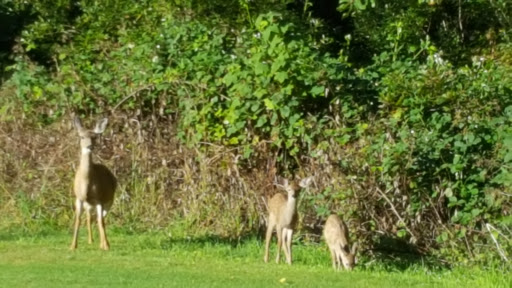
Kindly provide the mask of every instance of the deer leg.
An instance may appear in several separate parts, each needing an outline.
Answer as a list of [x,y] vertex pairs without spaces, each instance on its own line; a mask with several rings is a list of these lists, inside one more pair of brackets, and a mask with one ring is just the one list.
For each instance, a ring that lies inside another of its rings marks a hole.
[[104,250],[109,250],[109,245],[106,234],[105,228],[103,208],[101,204],[96,205],[97,213],[97,218],[99,231],[100,237],[100,248]]
[[77,199],[76,198],[75,205],[75,221],[73,237],[72,243],[70,249],[73,250],[77,248],[77,241],[80,223],[80,218],[82,213],[83,203],[81,200]]
[[276,263],[279,263],[280,261],[280,254],[282,248],[283,250],[283,244],[282,246],[283,238],[283,229],[282,227],[278,225],[276,229],[277,239],[277,250]]
[[87,207],[86,212],[87,220],[88,238],[88,244],[92,244],[93,240],[92,237],[91,220],[91,214],[90,207]]
[[293,230],[291,229],[284,229],[283,231],[285,242],[284,242],[287,259],[287,263],[291,265],[292,263],[292,250],[291,246],[292,242]]
[[335,251],[330,246],[329,248],[331,257],[332,265],[333,269],[336,270],[337,270],[337,257]]
[[274,221],[269,216],[269,221],[266,233],[265,246],[264,262],[267,263],[269,258],[269,251],[270,243],[272,235],[273,230],[275,225]]
[[287,242],[286,237],[286,228],[283,228],[281,231],[282,236],[282,240],[280,248],[285,255],[285,259],[287,262],[288,258],[288,253],[286,245]]
[[342,256],[343,258],[342,249],[343,249],[341,245],[338,244],[336,251],[336,258],[337,266],[337,270],[342,270],[344,266],[343,265],[343,261]]

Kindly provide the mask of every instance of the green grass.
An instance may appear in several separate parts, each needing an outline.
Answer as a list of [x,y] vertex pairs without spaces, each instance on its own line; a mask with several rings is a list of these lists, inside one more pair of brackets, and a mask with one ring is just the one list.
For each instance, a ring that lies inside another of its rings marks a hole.
[[107,252],[98,250],[98,243],[87,245],[83,229],[78,250],[72,252],[68,248],[71,238],[71,233],[49,232],[30,235],[0,231],[0,287],[288,287],[480,287],[512,287],[512,275],[496,271],[491,272],[473,268],[466,270],[430,269],[423,264],[411,264],[400,269],[375,263],[361,264],[354,272],[336,272],[331,269],[327,250],[321,245],[294,245],[294,266],[272,263],[265,264],[262,260],[263,249],[261,241],[250,239],[238,245],[215,238],[174,240],[166,235],[151,233],[139,235],[128,235],[119,231],[110,231],[111,250]]

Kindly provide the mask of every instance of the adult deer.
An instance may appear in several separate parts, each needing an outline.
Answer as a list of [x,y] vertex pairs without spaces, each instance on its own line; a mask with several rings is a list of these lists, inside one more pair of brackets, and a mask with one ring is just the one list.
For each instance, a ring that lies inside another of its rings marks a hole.
[[73,238],[72,243],[70,248],[73,250],[77,248],[77,240],[82,212],[85,208],[87,216],[88,240],[89,244],[92,244],[91,218],[91,209],[95,207],[100,238],[100,248],[104,250],[109,250],[109,243],[107,239],[105,228],[105,216],[113,204],[114,194],[117,184],[117,180],[110,170],[105,165],[94,163],[92,159],[92,154],[96,136],[104,132],[108,122],[107,118],[99,120],[93,130],[89,130],[84,128],[78,116],[74,116],[74,125],[80,138],[80,146],[81,148],[80,161],[74,180],[75,208],[75,221]]
[[297,198],[300,188],[306,188],[311,184],[312,177],[307,177],[309,178],[302,179],[298,185],[293,181],[290,185],[286,179],[282,185],[277,185],[287,191],[287,197],[281,193],[278,193],[271,198],[268,203],[268,209],[269,213],[265,247],[264,262],[268,262],[269,254],[269,248],[273,230],[276,229],[277,239],[277,250],[276,263],[280,263],[280,250],[283,249],[288,264],[292,265],[292,258],[291,243],[294,229],[298,218],[296,210]]

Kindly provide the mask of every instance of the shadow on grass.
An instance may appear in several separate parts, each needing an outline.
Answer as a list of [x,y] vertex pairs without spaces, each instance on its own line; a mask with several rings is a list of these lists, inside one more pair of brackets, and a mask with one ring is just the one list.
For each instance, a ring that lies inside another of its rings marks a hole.
[[52,237],[56,235],[62,235],[64,232],[60,229],[42,225],[44,226],[32,228],[24,228],[14,227],[4,228],[0,229],[0,241],[14,241],[22,239],[35,238],[33,239],[41,238]]
[[[399,239],[388,237],[382,237],[376,244],[373,249],[359,252],[359,260],[358,268],[367,271],[399,272],[412,271],[439,271],[451,268],[447,263],[432,255],[422,254],[413,246]],[[170,237],[160,238],[160,249],[167,250],[171,250],[176,249],[192,251],[202,250],[207,251],[215,250],[215,248],[236,248],[245,247],[253,245],[255,249],[250,248],[244,252],[254,253],[254,257],[262,255],[263,251],[264,241],[260,235],[255,233],[248,234],[236,239],[215,235],[211,235],[199,237]],[[327,248],[323,251],[323,242],[320,242],[320,249],[316,248],[310,249],[303,249],[302,256],[307,258],[297,261],[308,264],[315,265],[325,263],[326,267],[330,265],[330,258],[328,257]],[[295,249],[301,249],[308,245],[304,243],[300,244],[296,243]],[[272,253],[275,251],[275,234],[271,245]],[[302,255],[296,250],[299,254],[295,255]]]
[[248,242],[255,242],[260,238],[255,234],[247,234],[237,238],[228,237],[224,237],[217,235],[210,235],[190,237],[168,237],[160,241],[160,248],[164,250],[170,250],[177,246],[180,247],[188,246],[200,249],[200,248],[220,246],[227,247],[236,248],[242,246]]
[[401,239],[393,238],[393,237],[381,236],[373,249],[362,252],[365,254],[366,266],[368,270],[382,270],[387,272],[396,271],[404,271],[414,269],[420,269],[434,271],[449,269],[450,265],[446,262],[432,255],[422,253],[413,245]]

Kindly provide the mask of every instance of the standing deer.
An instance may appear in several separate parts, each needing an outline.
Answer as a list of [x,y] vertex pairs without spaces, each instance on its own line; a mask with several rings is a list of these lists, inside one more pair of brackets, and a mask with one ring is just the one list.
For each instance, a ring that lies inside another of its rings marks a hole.
[[89,244],[92,244],[91,218],[91,209],[94,207],[96,211],[100,240],[100,248],[104,250],[109,250],[109,243],[106,235],[104,218],[111,207],[114,199],[114,194],[117,184],[116,178],[106,166],[92,162],[92,153],[96,136],[104,131],[108,122],[107,118],[99,120],[93,130],[88,130],[82,127],[79,117],[75,116],[74,121],[74,125],[78,132],[80,139],[81,154],[80,161],[74,180],[74,193],[76,198],[75,205],[75,223],[72,243],[70,248],[73,250],[77,248],[77,240],[80,223],[80,218],[84,208],[85,208],[87,216],[88,240]]
[[283,185],[278,185],[287,192],[287,197],[281,193],[275,195],[268,201],[268,212],[269,210],[268,224],[266,234],[266,239],[264,261],[268,263],[269,253],[269,248],[273,230],[275,228],[277,236],[277,250],[276,263],[280,263],[280,250],[283,249],[288,264],[292,265],[292,255],[291,244],[293,233],[297,220],[296,205],[298,193],[301,188],[307,188],[310,184],[312,177],[308,177],[300,181],[298,186],[295,181],[290,184],[285,179]]
[[338,215],[333,214],[328,217],[325,224],[323,233],[327,244],[330,250],[333,268],[336,270],[340,270],[342,263],[346,270],[352,270],[356,263],[357,242],[356,244],[355,242],[350,250],[350,244],[347,226],[343,220],[338,217]]

